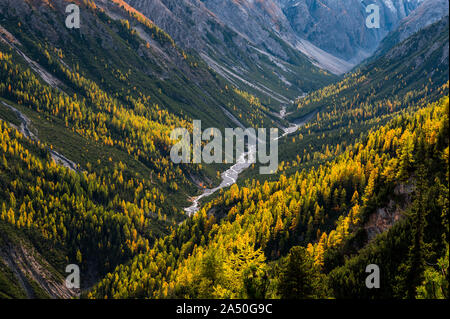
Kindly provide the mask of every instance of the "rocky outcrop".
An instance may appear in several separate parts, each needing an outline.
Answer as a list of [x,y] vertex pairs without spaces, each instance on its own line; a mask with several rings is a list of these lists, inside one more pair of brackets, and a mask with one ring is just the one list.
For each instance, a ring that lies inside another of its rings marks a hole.
[[393,31],[387,36],[385,37],[374,55],[374,58],[382,55],[394,46],[420,30],[438,21],[449,14],[449,4],[448,0],[425,0],[419,7],[408,16],[401,21],[399,27]]
[[405,65],[415,68],[419,68],[425,63],[429,63],[430,57],[434,57],[433,67],[436,68],[440,67],[447,68],[449,64],[448,57],[448,33],[449,23],[447,18],[444,18],[423,30],[427,32],[421,33],[421,38],[417,38],[415,34],[399,44],[395,46],[385,54],[384,58],[390,63],[404,59],[407,56],[412,56],[413,51],[417,53],[414,57],[404,62]]
[[57,299],[69,299],[78,296],[80,292],[66,288],[64,277],[60,274],[34,249],[30,243],[20,240],[12,242],[11,238],[3,237],[1,241],[0,252],[0,261],[9,268],[14,275],[21,288],[29,299],[44,297],[36,294],[37,289],[44,293],[46,297]]
[[415,190],[415,187],[412,183],[407,185],[401,184],[396,187],[394,191],[397,200],[391,199],[386,207],[378,208],[375,212],[370,215],[364,227],[369,241],[373,240],[378,235],[390,229],[395,223],[403,218],[403,213],[411,205],[411,197]]
[[421,6],[410,15],[403,19],[400,23],[400,25],[397,31],[399,35],[399,42],[403,41],[411,35],[424,28],[438,21],[449,13],[449,2],[446,0],[425,0]]
[[[392,30],[396,28],[400,21],[416,9],[423,0],[413,0],[409,1],[399,0],[378,0],[372,1],[350,0],[299,0],[283,1],[279,0],[284,6],[284,11],[297,35],[309,41],[318,47],[340,58],[353,63],[358,63],[372,54],[376,49],[381,40]],[[368,29],[365,22],[367,17],[366,8],[370,4],[377,4],[380,8],[380,29]]]

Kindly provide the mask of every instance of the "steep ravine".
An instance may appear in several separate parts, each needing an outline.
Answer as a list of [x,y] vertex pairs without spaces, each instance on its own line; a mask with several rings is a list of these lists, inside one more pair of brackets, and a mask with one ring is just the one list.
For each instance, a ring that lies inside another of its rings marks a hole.
[[65,286],[65,282],[63,276],[59,275],[45,260],[42,256],[33,249],[21,242],[15,243],[11,242],[0,249],[0,258],[12,271],[18,280],[22,289],[26,292],[27,298],[30,299],[44,297],[36,295],[36,288],[32,288],[37,285],[47,297],[55,299],[69,299],[77,296],[77,292],[69,289]]
[[[30,119],[16,108],[12,106],[5,102],[1,101],[3,105],[13,111],[17,116],[21,123],[20,127],[16,127],[24,136],[30,139],[38,141],[38,137],[34,134],[30,128],[31,124]],[[73,171],[79,171],[78,165],[63,155],[49,148],[49,151],[52,157],[55,162],[66,167]],[[10,124],[14,127],[16,126]]]

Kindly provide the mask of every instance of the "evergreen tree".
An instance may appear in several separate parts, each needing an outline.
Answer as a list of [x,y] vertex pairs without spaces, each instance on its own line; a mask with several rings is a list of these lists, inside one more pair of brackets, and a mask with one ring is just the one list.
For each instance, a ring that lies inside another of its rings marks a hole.
[[285,264],[281,272],[280,277],[279,292],[282,298],[289,299],[309,299],[324,297],[323,280],[323,275],[321,275],[318,269],[314,264],[314,261],[304,247],[297,246],[292,248]]

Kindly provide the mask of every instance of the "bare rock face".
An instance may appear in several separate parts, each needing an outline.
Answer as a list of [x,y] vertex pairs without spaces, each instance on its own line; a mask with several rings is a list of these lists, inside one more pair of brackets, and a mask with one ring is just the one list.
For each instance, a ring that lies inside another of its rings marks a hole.
[[[236,59],[235,63],[241,63],[248,58],[247,63],[257,60],[256,53],[252,47],[257,45],[259,49],[269,49],[271,53],[284,60],[288,60],[288,54],[276,39],[271,38],[270,33],[275,29],[290,28],[289,24],[280,8],[270,0],[264,1],[247,2],[243,1],[239,2],[218,0],[209,1],[191,0],[127,0],[128,3],[148,17],[157,25],[168,32],[184,49],[194,49],[199,52],[206,52],[211,51],[217,56]],[[259,14],[261,12],[272,12],[272,16]],[[274,21],[277,16],[284,18],[279,21]]]
[[403,214],[410,205],[412,201],[411,197],[416,189],[415,185],[411,182],[410,184],[400,184],[395,188],[394,192],[397,197],[402,200],[398,201],[390,200],[387,206],[379,208],[374,213],[370,215],[368,220],[365,226],[365,228],[369,241],[373,240],[377,235],[382,233],[386,231],[391,228],[394,224],[403,218]]
[[373,240],[376,236],[384,232],[392,227],[397,221],[401,219],[403,209],[395,206],[395,202],[391,201],[388,206],[389,207],[381,208],[377,209],[376,213],[370,215],[368,222],[365,228],[369,241]]
[[446,0],[425,0],[420,7],[411,14],[402,20],[399,27],[397,31],[399,34],[399,42],[403,41],[411,35],[424,28],[429,25],[438,21],[449,13],[449,2]]
[[[348,0],[296,0],[284,1],[278,0],[284,3],[284,11],[297,35],[308,40],[320,48],[340,58],[357,63],[374,52],[381,40],[391,31],[397,27],[400,21],[416,9],[423,0],[378,0],[374,1]],[[365,22],[368,15],[365,8],[370,4],[377,4],[380,9],[380,29],[368,29]]]
[[[284,60],[288,59],[289,54],[284,46],[286,43],[316,61],[331,59],[333,63],[319,63],[320,66],[335,73],[336,68],[330,68],[329,64],[338,65],[337,69],[345,71],[371,55],[386,35],[397,27],[401,21],[421,5],[424,0],[315,0],[242,0],[238,1],[224,0],[125,0],[131,5],[144,13],[185,47],[203,51],[207,48],[213,48],[218,52],[233,51],[235,47],[249,54],[248,45],[254,45]],[[366,25],[366,7],[370,4],[377,4],[380,8],[380,29],[369,29]],[[233,32],[232,40],[224,43],[226,32]],[[211,36],[221,41],[215,43],[211,41]]]
[[[329,75],[321,76],[322,72],[312,59],[292,45],[287,35],[292,37],[293,33],[289,23],[276,1],[222,1],[186,0],[124,0],[131,6],[142,13],[170,35],[183,49],[196,51],[211,68],[228,80],[239,87],[243,84],[262,94],[280,102],[287,103],[293,98],[285,96],[287,86],[293,92],[301,93],[312,85],[299,84],[299,78],[306,82],[312,74],[319,74],[326,82]],[[277,86],[268,89],[268,84]]]
[[205,49],[206,42],[201,38],[208,32],[217,35],[213,28],[218,22],[212,14],[206,10],[204,6],[200,1],[180,0],[156,0],[152,1],[142,0],[128,0],[127,2],[152,20],[156,24],[167,32],[181,45],[185,48]]
[[279,55],[283,55],[283,50],[276,38],[282,38],[290,41],[294,40],[293,31],[290,24],[279,5],[274,1],[270,0],[258,1],[249,0],[239,1],[204,0],[206,7],[213,12],[225,23],[234,30],[244,35],[254,43],[264,46]]
[[[257,1],[190,0],[156,0],[152,1],[142,0],[126,0],[129,4],[139,10],[171,35],[179,43],[186,48],[191,48],[201,51],[212,47],[217,51],[221,50],[225,53],[234,47],[247,52],[249,44],[270,48],[272,52],[287,60],[287,54],[277,40],[270,36],[275,33],[275,38],[281,34],[292,34],[292,29],[282,10],[276,2],[271,0]],[[213,37],[221,41],[215,43]]]
[[449,4],[448,0],[424,0],[420,6],[408,16],[401,20],[398,28],[390,33],[381,43],[374,56],[374,58],[382,55],[394,46],[420,30],[438,21],[449,14]]
[[10,269],[19,282],[21,287],[26,293],[28,298],[37,298],[31,285],[38,285],[45,293],[49,297],[55,299],[70,299],[79,295],[79,291],[68,289],[65,284],[65,279],[33,248],[28,247],[22,243],[9,243],[9,245],[0,248],[0,261]]

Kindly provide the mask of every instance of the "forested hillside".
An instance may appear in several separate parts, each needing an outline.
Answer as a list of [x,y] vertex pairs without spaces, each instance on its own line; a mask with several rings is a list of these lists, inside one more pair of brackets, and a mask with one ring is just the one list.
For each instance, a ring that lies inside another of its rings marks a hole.
[[[448,296],[448,283],[441,279],[441,286],[434,286],[437,291],[430,292],[426,289],[432,267],[424,274],[426,267],[448,256],[448,151],[448,123],[449,101],[446,97],[415,114],[401,116],[366,137],[330,163],[289,177],[282,176],[279,181],[261,185],[257,182],[242,188],[235,185],[216,200],[208,204],[193,218],[156,243],[150,252],[137,257],[129,264],[120,266],[110,274],[90,293],[89,297],[138,298],[148,297],[207,298],[257,298],[272,297],[303,298],[326,297],[395,297],[399,298],[424,296],[428,293],[443,293]],[[382,289],[374,292],[366,289],[364,285],[366,264],[377,263],[383,270]],[[370,238],[372,219],[383,218],[381,209],[393,214],[392,221],[379,230],[383,234]],[[225,211],[221,220],[216,217],[221,210]]]
[[125,184],[123,176],[124,165],[119,163],[114,171],[86,172],[79,173],[58,165],[52,159],[47,146],[39,142],[31,141],[2,121],[1,126],[2,162],[0,179],[3,186],[0,195],[2,199],[1,215],[2,223],[6,222],[25,232],[38,233],[40,237],[40,246],[44,242],[52,243],[65,254],[65,261],[73,260],[82,265],[89,265],[87,268],[94,278],[117,264],[126,260],[136,253],[148,250],[156,236],[163,234],[168,221],[164,215],[167,210],[163,194],[148,181],[130,177]]
[[[278,56],[247,48],[252,42],[219,21],[200,1],[154,1],[150,7],[145,1],[126,1],[140,5],[145,15],[122,0],[1,0],[0,5],[0,298],[219,298],[282,299],[351,298],[448,298],[449,211],[449,16],[396,43],[339,78],[314,66],[314,62],[277,37],[272,38],[287,56],[280,65]],[[253,164],[225,186],[204,197],[199,195],[220,185],[230,164],[175,164],[169,155],[175,142],[169,135],[179,126],[193,132],[192,120],[201,120],[204,128],[284,128],[285,134],[279,138],[278,171],[270,175],[258,175],[259,163]],[[79,30],[65,27],[66,4],[75,3],[80,7],[83,21]],[[64,282],[69,263],[81,266],[81,289],[69,289]],[[381,288],[366,289],[366,267],[372,263],[381,267]],[[148,17],[159,10],[162,4],[171,4],[157,22],[169,26],[174,38]],[[203,56],[205,52],[245,78],[239,81]],[[251,85],[262,85],[277,93],[267,95]],[[187,207],[198,202],[200,210],[191,213]],[[266,18],[261,7],[256,19],[262,23]],[[200,12],[206,15],[198,21],[190,21]],[[185,38],[190,30],[197,30],[201,33]],[[287,72],[292,86],[281,80]],[[246,71],[231,67],[242,63]],[[249,3],[244,14],[253,12]],[[215,51],[227,46],[222,55]]]
[[[448,54],[448,20],[444,19],[401,43],[371,65],[348,76],[341,82],[313,93],[300,101],[294,118],[318,111],[316,119],[300,129],[298,137],[286,137],[284,158],[295,157],[294,161],[281,163],[279,177],[271,182],[248,179],[206,204],[197,215],[154,246],[150,254],[138,256],[129,264],[120,266],[105,278],[89,296],[99,298],[107,297],[250,298],[264,297],[311,298],[325,297],[382,298],[430,297],[430,293],[445,295],[448,289],[443,278],[432,278],[431,273],[445,270],[424,267],[446,259],[448,225],[447,214],[448,172],[441,169],[448,166]],[[365,268],[370,263],[377,263],[386,275],[383,279],[383,289],[374,292],[364,288]],[[422,281],[438,280],[443,292],[429,291],[430,284]],[[304,282],[304,277],[316,279]]]
[[[127,166],[129,175],[139,174],[141,178],[150,179],[166,194],[192,192],[193,176],[203,184],[212,185],[217,179],[215,169],[190,166],[174,168],[168,157],[173,142],[168,137],[174,127],[190,127],[193,119],[201,119],[205,124],[221,128],[236,125],[227,112],[238,118],[244,125],[257,127],[271,125],[275,121],[270,118],[268,109],[259,102],[258,98],[236,89],[219,77],[198,60],[182,51],[167,34],[135,10],[119,7],[113,2],[103,8],[98,8],[93,1],[78,2],[83,10],[84,23],[78,32],[63,27],[64,7],[65,1],[59,0],[51,6],[47,3],[20,1],[5,1],[0,6],[0,13],[3,18],[0,44],[2,65],[1,82],[1,96],[12,103],[16,103],[21,111],[36,119],[34,126],[40,126],[47,120],[46,126],[71,131],[85,143],[93,142],[107,148],[111,155],[99,158],[96,153],[82,159],[81,168],[101,169],[108,162],[116,162],[117,157]],[[79,160],[80,151],[72,152],[73,146],[62,142],[58,145],[58,136],[43,136],[49,144],[55,144],[70,160]],[[39,23],[28,23],[23,20],[29,14],[40,15]],[[186,195],[178,194],[174,197],[185,199]],[[177,204],[177,198],[171,198]]]
[[[68,2],[64,0],[54,0],[51,5],[43,1],[32,2],[23,0],[19,1],[6,0],[0,6],[3,29],[13,37],[4,37],[14,48],[16,52],[20,51],[33,61],[38,63],[62,85],[61,89],[71,96],[75,93],[80,97],[84,96],[86,84],[84,78],[94,83],[88,84],[90,90],[98,89],[125,105],[139,101],[147,108],[159,107],[181,117],[201,118],[209,124],[224,125],[231,120],[223,115],[218,122],[217,114],[223,114],[220,107],[224,107],[248,124],[261,124],[261,117],[254,109],[250,113],[247,102],[232,92],[225,91],[226,84],[202,62],[194,57],[185,53],[167,34],[139,13],[128,8],[121,7],[113,1],[100,7],[93,1],[75,1],[83,14],[83,22],[78,30],[71,30],[65,27],[65,8]],[[36,19],[28,23],[25,18],[31,15]]]
[[[193,119],[202,119],[205,124],[221,128],[235,125],[233,120],[226,115],[225,110],[249,126],[267,125],[273,121],[257,98],[232,86],[194,57],[181,50],[167,34],[135,10],[110,3],[106,8],[98,8],[93,1],[78,1],[84,16],[80,31],[66,29],[64,25],[66,1],[58,0],[51,3],[43,1],[5,1],[0,4],[1,25],[0,30],[0,116],[5,136],[2,173],[2,219],[18,228],[20,233],[31,231],[40,234],[30,246],[56,245],[55,249],[62,260],[88,265],[89,280],[84,287],[99,279],[103,273],[150,247],[154,238],[167,234],[169,225],[174,225],[185,218],[183,207],[188,204],[187,198],[205,185],[212,185],[218,181],[216,168],[189,165],[174,167],[168,155],[174,142],[168,137],[174,127],[190,127]],[[59,166],[56,156],[70,164],[70,169]],[[59,273],[64,270],[50,261]],[[8,236],[2,249],[11,241]],[[21,130],[20,134],[6,122]],[[46,292],[52,296],[65,296]]]
[[[313,119],[304,126],[293,136],[286,137],[280,147],[283,158],[279,172],[293,174],[304,166],[327,161],[338,154],[357,139],[362,137],[369,130],[385,124],[394,117],[408,111],[416,110],[447,94],[441,87],[448,81],[448,70],[449,66],[448,53],[449,34],[448,16],[440,21],[420,31],[391,49],[385,55],[345,76],[341,81],[316,91],[301,99],[290,109],[289,120],[294,121],[313,115]],[[247,176],[253,174],[249,171]]]

